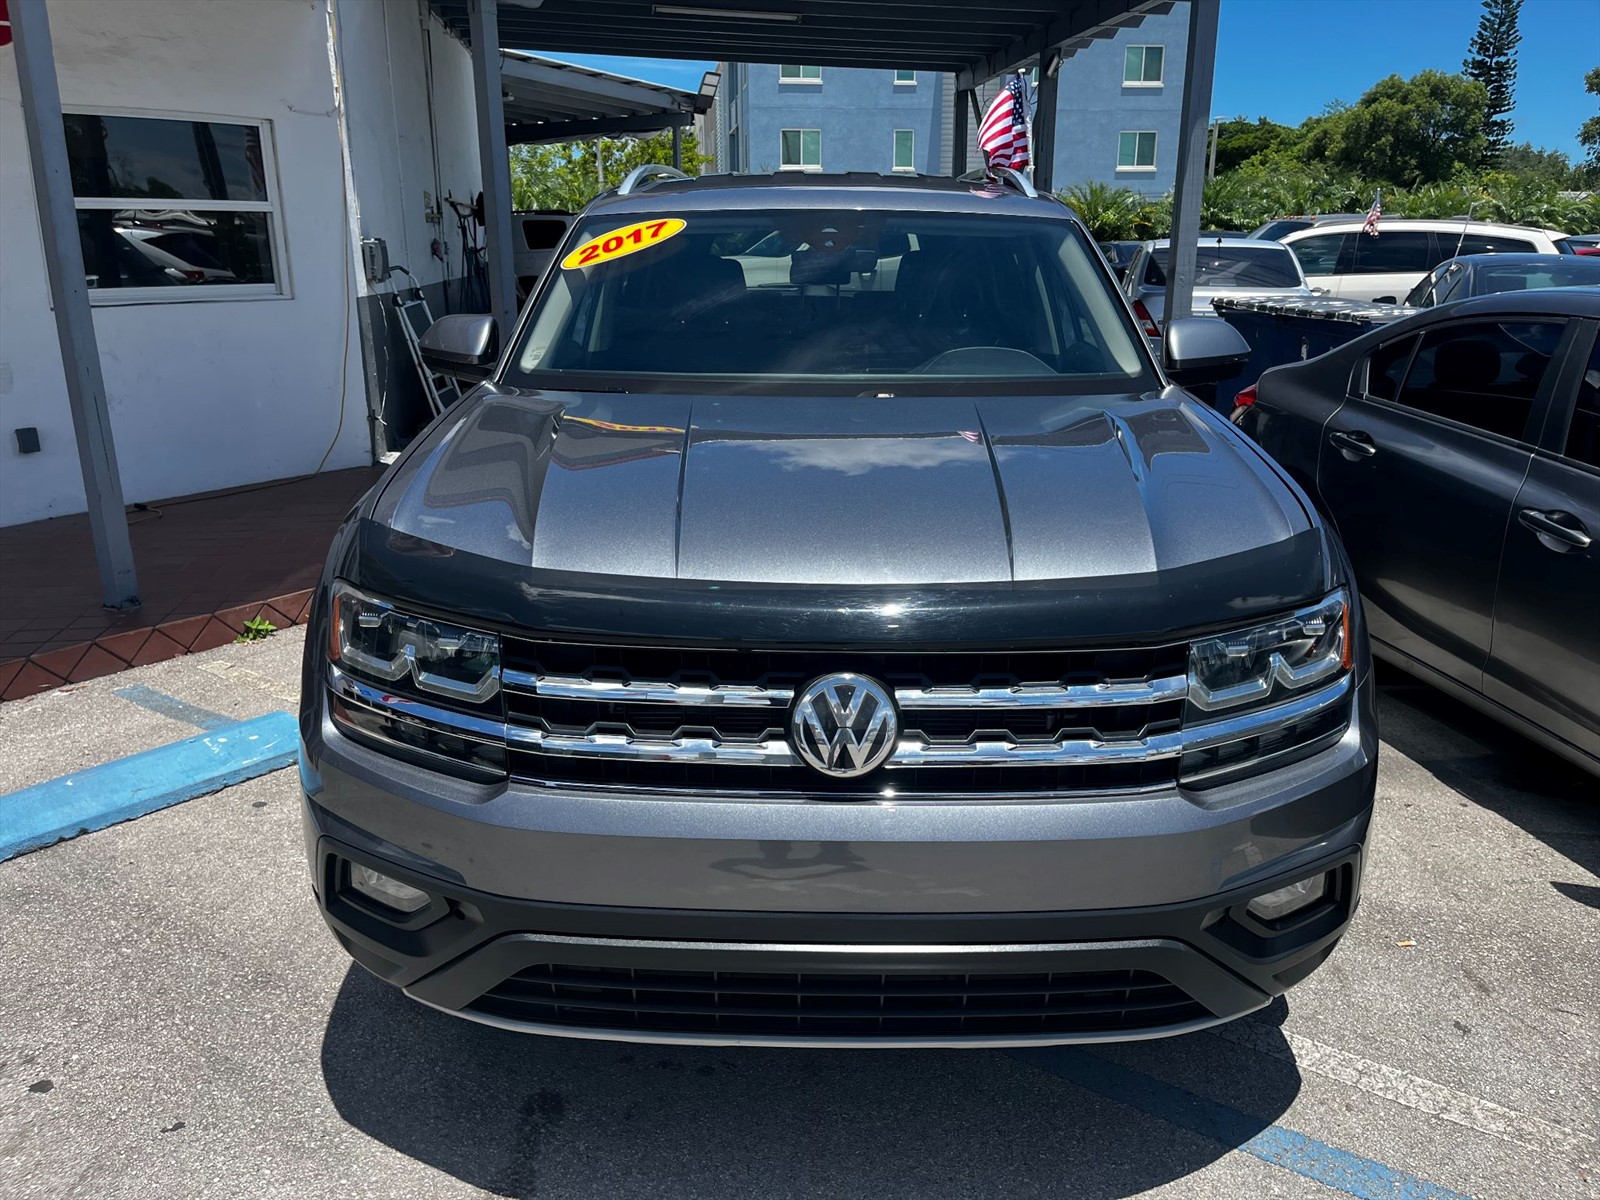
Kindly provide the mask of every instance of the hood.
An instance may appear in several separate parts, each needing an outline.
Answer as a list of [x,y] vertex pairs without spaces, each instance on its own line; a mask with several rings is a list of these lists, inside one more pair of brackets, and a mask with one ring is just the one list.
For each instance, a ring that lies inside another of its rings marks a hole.
[[849,586],[1015,583],[1150,575],[1281,545],[1312,529],[1305,511],[1257,453],[1222,420],[1176,389],[1144,397],[855,398],[715,397],[491,391],[466,404],[459,420],[438,425],[385,485],[371,519],[391,534],[505,564],[532,579],[547,572],[660,580]]

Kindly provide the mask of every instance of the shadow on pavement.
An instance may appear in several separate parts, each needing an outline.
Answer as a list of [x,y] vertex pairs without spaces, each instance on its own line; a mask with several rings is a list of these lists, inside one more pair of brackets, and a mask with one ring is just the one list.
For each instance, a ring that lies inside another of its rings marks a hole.
[[[1378,723],[1384,741],[1469,801],[1502,816],[1591,874],[1600,874],[1600,781],[1467,705],[1385,663],[1378,671]],[[1593,888],[1568,881],[1551,881],[1559,893],[1581,903],[1594,904]]]
[[1255,1018],[1268,1053],[1255,1053],[1206,1034],[1104,1048],[1037,1051],[815,1051],[661,1046],[545,1038],[492,1029],[427,1009],[352,965],[330,1015],[321,1054],[325,1085],[340,1115],[356,1129],[409,1157],[492,1194],[510,1197],[819,1197],[1044,1196],[1112,1200],[1199,1172],[1232,1150],[1185,1116],[1189,1107],[1228,1104],[1225,1137],[1237,1144],[1272,1124],[1298,1094],[1301,1079],[1286,1049],[1277,1056],[1282,1001]]

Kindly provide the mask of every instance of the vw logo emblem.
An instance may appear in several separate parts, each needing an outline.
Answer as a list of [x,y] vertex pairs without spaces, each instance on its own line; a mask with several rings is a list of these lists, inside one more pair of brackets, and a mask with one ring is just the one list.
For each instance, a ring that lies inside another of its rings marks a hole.
[[894,752],[898,739],[898,722],[891,695],[874,680],[851,673],[838,673],[816,679],[799,694],[790,721],[790,737],[796,751],[806,762],[821,773],[838,778],[862,776],[882,765]]

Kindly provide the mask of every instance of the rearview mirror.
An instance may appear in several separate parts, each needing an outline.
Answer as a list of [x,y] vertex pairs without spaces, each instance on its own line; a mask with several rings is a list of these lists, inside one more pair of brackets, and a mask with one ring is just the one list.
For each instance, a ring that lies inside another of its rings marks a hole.
[[495,318],[486,314],[456,314],[439,318],[418,338],[418,348],[424,363],[433,371],[460,379],[476,382],[490,377],[498,359],[498,338]]
[[1164,360],[1167,375],[1176,383],[1185,387],[1218,382],[1234,375],[1250,356],[1250,346],[1235,328],[1220,318],[1185,317],[1172,320],[1167,324],[1164,337]]

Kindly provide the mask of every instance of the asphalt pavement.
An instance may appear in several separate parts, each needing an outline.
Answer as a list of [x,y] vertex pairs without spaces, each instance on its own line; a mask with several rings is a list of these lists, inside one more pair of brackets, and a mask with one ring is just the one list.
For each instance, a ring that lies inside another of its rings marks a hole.
[[[303,858],[297,773],[288,768],[0,863],[0,1195],[8,1198],[371,1197],[918,1197],[1382,1197],[1403,1200],[1600,1199],[1600,785],[1403,674],[1381,675],[1383,750],[1372,856],[1360,914],[1328,965],[1267,1010],[1227,1027],[1155,1043],[1020,1051],[794,1051],[643,1046],[534,1038],[473,1025],[419,1006],[350,964],[317,917]],[[295,705],[302,629],[0,705],[0,806],[8,793]]]

